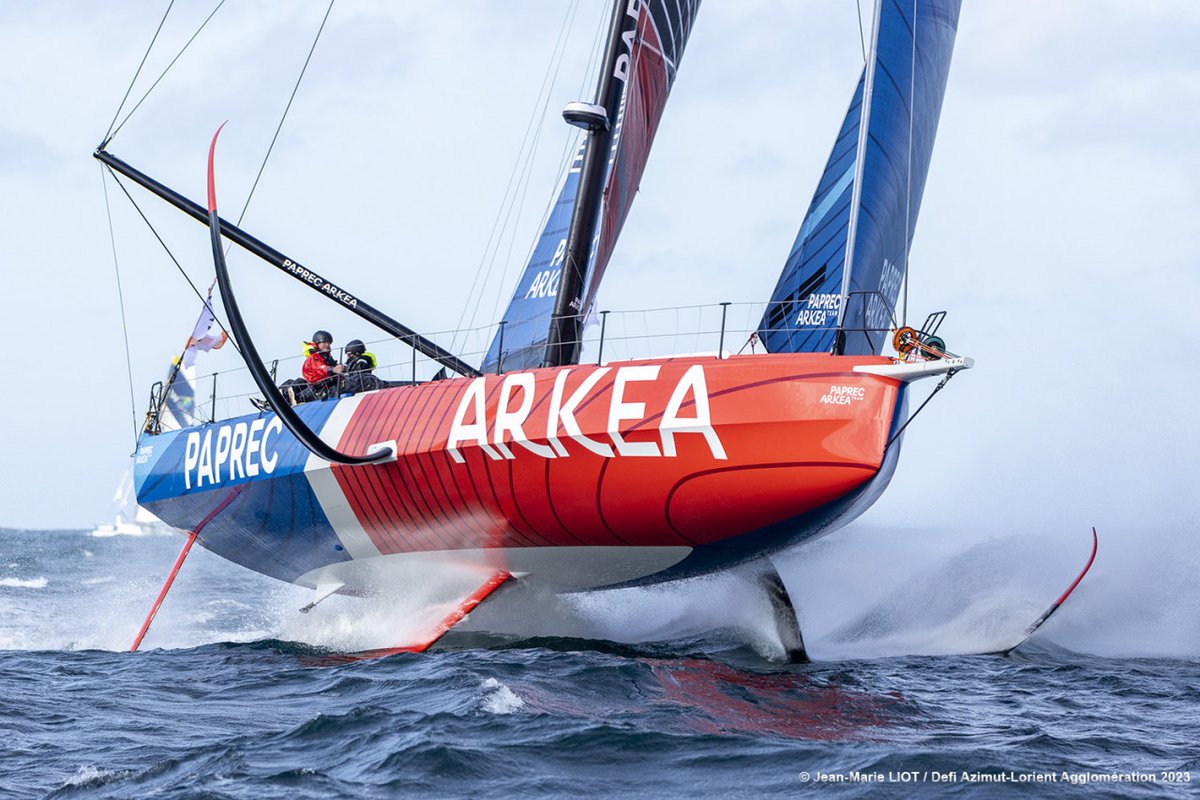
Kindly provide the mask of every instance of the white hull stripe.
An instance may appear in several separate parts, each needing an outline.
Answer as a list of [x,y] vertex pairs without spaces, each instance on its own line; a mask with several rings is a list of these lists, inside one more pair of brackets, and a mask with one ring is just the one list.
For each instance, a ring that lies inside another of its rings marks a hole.
[[[356,517],[345,495],[332,472],[330,463],[310,453],[305,466],[305,475],[335,534],[349,555],[354,559],[377,557],[381,554]],[[354,412],[362,400],[362,394],[339,401],[320,432],[322,439],[334,446],[339,442]]]

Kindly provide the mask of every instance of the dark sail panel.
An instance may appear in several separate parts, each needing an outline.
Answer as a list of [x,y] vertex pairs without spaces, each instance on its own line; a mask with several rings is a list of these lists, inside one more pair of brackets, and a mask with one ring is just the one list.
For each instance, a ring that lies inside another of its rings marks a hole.
[[907,267],[907,253],[915,226],[945,90],[961,0],[879,0],[871,55],[807,216],[760,325],[759,336],[771,352],[830,352],[838,343],[838,319],[842,341],[837,351],[849,354],[882,353]]
[[639,187],[650,153],[700,1],[654,0],[651,2],[629,2],[628,13],[636,18],[636,27],[625,35],[632,41],[628,58],[617,62],[617,74],[626,84],[606,187],[598,239],[593,254],[582,308],[586,311],[592,307],[600,284]]

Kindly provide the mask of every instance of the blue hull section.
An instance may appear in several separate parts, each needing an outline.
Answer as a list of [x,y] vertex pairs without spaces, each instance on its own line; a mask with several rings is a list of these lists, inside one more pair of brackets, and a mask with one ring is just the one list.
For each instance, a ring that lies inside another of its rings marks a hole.
[[[135,485],[139,502],[172,527],[189,531],[199,529],[200,544],[224,558],[289,583],[312,569],[349,560],[303,471],[310,453],[282,426],[274,414],[259,414],[142,438],[135,461]],[[308,425],[320,432],[337,403],[333,400],[307,404],[296,408]]]

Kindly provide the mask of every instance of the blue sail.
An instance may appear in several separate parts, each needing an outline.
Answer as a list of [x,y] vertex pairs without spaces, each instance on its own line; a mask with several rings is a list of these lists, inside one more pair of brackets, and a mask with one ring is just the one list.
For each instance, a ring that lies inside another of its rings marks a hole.
[[870,56],[806,217],[759,326],[759,336],[770,352],[842,352],[848,354],[879,354],[885,348],[904,277],[948,77],[961,0],[879,0]]

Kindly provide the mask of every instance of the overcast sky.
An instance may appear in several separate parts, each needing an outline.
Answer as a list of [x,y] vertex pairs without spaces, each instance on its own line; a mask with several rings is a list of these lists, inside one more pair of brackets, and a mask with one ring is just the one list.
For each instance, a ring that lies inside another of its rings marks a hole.
[[[912,316],[949,309],[943,332],[952,350],[977,357],[977,368],[956,378],[910,429],[897,478],[867,520],[968,528],[1194,530],[1200,524],[1197,302],[1200,298],[1200,5],[1192,0],[965,0],[949,84],[912,256]],[[481,263],[569,4],[566,0],[469,0],[432,4],[338,1],[243,226],[420,331],[455,328]],[[1,526],[82,528],[102,519],[132,447],[134,426],[120,312],[100,171],[92,158],[167,4],[10,2],[0,4],[0,177],[0,255],[8,375],[0,406],[6,429],[0,462]],[[854,2],[705,0],[642,185],[601,294],[602,307],[632,309],[768,298],[807,207],[862,64]],[[218,154],[219,192],[226,217],[240,210],[326,5],[237,2],[224,9],[114,139],[110,151],[201,201],[207,143],[217,125],[229,119]],[[110,186],[137,412],[186,336],[198,309],[190,290],[119,191]],[[589,50],[606,2],[581,0],[540,135],[541,147],[475,322],[483,325],[506,299],[551,193],[568,132],[557,111],[580,94]],[[315,327],[330,328],[340,340],[374,337],[365,324],[237,252],[231,266],[261,351],[292,356]],[[206,230],[141,192],[135,195],[197,284],[212,278]],[[153,79],[215,3],[179,0],[145,69]]]

